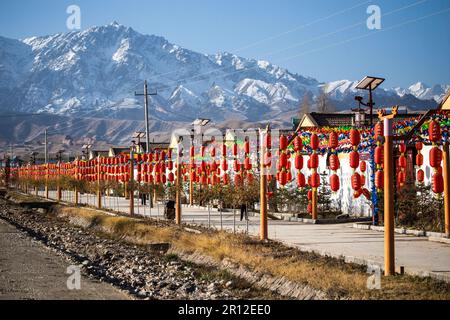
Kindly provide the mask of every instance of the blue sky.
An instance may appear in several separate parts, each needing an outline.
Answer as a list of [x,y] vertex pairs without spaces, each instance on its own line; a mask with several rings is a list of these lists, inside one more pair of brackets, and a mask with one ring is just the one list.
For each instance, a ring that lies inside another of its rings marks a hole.
[[[408,86],[417,81],[422,81],[430,85],[441,83],[450,84],[450,42],[447,37],[450,32],[450,0],[382,0],[376,1],[354,0],[193,0],[126,0],[69,0],[10,0],[0,2],[0,35],[12,38],[23,38],[31,36],[66,32],[67,6],[74,4],[81,6],[82,30],[94,25],[107,24],[115,20],[142,33],[162,35],[173,43],[204,53],[214,53],[220,51],[228,51],[244,57],[268,60],[292,71],[324,81],[343,79],[357,80],[367,74],[386,77],[387,81],[383,86]],[[369,15],[365,11],[370,4],[377,4],[381,9],[382,31],[368,30],[365,22]]]

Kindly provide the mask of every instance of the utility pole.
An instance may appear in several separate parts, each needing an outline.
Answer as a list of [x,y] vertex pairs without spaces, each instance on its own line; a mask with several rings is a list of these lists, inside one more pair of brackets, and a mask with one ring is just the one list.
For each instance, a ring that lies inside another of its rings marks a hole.
[[44,132],[45,140],[44,144],[45,142],[44,154],[45,164],[47,164],[48,160],[48,148],[47,131],[47,127]]
[[150,152],[149,146],[150,140],[149,135],[148,108],[148,96],[157,95],[157,92],[153,93],[148,93],[147,82],[145,79],[144,84],[144,93],[142,94],[135,92],[135,96],[144,96],[144,112],[145,120],[146,140],[146,153]]

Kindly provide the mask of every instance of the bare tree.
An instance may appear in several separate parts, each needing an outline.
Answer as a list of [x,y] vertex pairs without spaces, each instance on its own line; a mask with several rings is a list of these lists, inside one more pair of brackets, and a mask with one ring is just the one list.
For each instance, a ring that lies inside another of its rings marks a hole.
[[316,108],[318,112],[324,113],[328,112],[332,112],[336,109],[334,105],[330,100],[329,96],[326,92],[326,86],[323,86],[320,90],[319,96],[317,97],[316,102]]
[[311,102],[310,93],[311,92],[306,92],[303,97],[300,107],[299,115],[299,119],[301,119],[305,114],[310,113]]

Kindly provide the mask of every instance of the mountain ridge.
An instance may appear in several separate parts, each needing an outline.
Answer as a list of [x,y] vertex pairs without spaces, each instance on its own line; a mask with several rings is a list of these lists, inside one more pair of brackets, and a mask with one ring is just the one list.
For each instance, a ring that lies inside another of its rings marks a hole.
[[[324,90],[337,110],[349,109],[355,105],[353,98],[357,91],[354,87],[356,81],[340,80],[327,83],[295,73],[264,60],[247,59],[228,52],[221,52],[214,54],[202,54],[171,43],[162,36],[142,34],[129,27],[114,22],[108,25],[91,27],[85,30],[17,40],[0,37],[0,110],[23,112],[45,112],[58,115],[100,117],[135,120],[142,119],[142,100],[134,96],[134,91],[140,91],[144,79],[149,80],[150,90],[157,89],[158,95],[150,97],[150,117],[155,120],[189,122],[198,117],[209,117],[216,121],[224,121],[230,119],[253,121],[262,121],[281,117],[285,114],[297,110],[305,94],[311,94],[314,100]],[[378,105],[405,104],[414,109],[426,109],[435,107],[450,85],[435,85],[431,87],[419,82],[407,88],[377,89],[375,98]]]

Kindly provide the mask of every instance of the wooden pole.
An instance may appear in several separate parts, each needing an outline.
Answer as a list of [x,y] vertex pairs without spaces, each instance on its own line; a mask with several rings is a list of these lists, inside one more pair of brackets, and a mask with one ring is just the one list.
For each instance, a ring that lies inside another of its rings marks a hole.
[[61,201],[62,191],[61,193],[60,177],[60,173],[61,161],[58,161],[58,166],[57,183],[57,201]]
[[192,172],[194,169],[193,170],[190,166],[190,170],[189,185],[189,202],[190,206],[193,206],[194,204],[193,193],[194,195],[193,189]]
[[394,181],[393,160],[393,143],[392,122],[392,118],[384,118],[384,135],[385,139],[384,148],[384,244],[385,276],[395,275],[395,265],[394,222],[394,199],[393,195],[394,191],[394,186],[393,179]]
[[[79,163],[79,159],[75,160],[75,170],[74,168],[75,177],[74,177],[77,182],[79,179],[79,173],[78,169]],[[74,200],[75,205],[78,205],[79,200],[78,189],[77,185],[75,185],[74,191],[75,195],[75,199]]]
[[[312,195],[311,204],[312,208],[311,212],[312,218],[313,220],[317,220],[318,216],[318,192],[317,188],[312,188]],[[315,171],[318,169],[313,169],[313,174],[317,172]]]
[[181,176],[180,155],[180,151],[177,147],[177,154],[176,181],[176,223],[177,225],[181,225],[181,213],[182,215],[181,208]]
[[45,185],[45,198],[48,199],[49,197],[49,188],[48,184],[49,174],[48,163],[46,163],[46,168]]
[[134,156],[132,151],[130,154],[130,181],[128,186],[129,196],[129,211],[130,215],[134,215],[134,190],[133,186],[134,182]]
[[[260,133],[260,142],[261,146],[260,151],[260,206],[260,240],[267,240],[268,238],[267,212],[267,196],[266,192],[267,188],[267,178],[265,170],[265,166],[264,155],[266,150],[266,146],[264,146],[264,135]],[[269,134],[267,130],[266,130],[265,134]]]
[[450,238],[450,196],[449,198],[450,192],[450,166],[449,143],[445,142],[443,146],[443,167],[444,189],[444,207],[445,233],[447,238]]
[[100,168],[101,170],[100,160],[100,156],[98,156],[97,159],[97,208],[99,208],[99,210],[102,206],[101,195],[102,197],[102,192],[100,184],[101,184],[101,175]]

